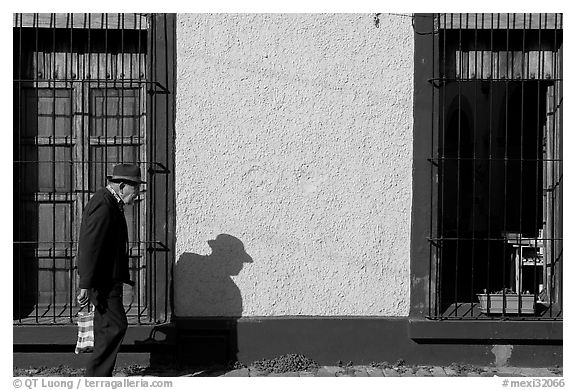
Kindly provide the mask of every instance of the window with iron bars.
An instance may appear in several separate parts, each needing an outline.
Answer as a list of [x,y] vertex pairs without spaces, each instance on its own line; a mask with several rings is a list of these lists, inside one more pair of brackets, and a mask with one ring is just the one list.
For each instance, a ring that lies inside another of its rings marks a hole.
[[429,80],[433,87],[432,111],[434,115],[430,156],[431,205],[430,238],[429,319],[491,319],[514,318],[545,320],[562,319],[562,14],[434,14],[434,55],[434,76]]
[[164,14],[37,14],[14,14],[13,34],[14,168],[14,276],[13,317],[15,325],[73,323],[79,309],[75,298],[78,290],[76,255],[82,211],[92,194],[106,183],[106,176],[115,164],[123,162],[139,164],[148,181],[135,205],[125,210],[129,233],[130,276],[136,283],[134,289],[127,289],[123,299],[130,323],[164,322],[169,316],[169,282],[172,242],[171,215],[173,187],[171,145],[172,134],[171,93],[173,87],[170,51],[174,40],[169,31],[174,19]]

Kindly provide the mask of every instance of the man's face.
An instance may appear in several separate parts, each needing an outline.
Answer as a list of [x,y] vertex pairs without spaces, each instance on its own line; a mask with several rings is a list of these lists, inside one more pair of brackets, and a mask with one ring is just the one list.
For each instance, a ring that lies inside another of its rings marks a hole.
[[122,187],[121,185],[120,192],[120,197],[121,197],[124,204],[132,204],[134,201],[138,196],[140,192],[140,185],[135,183],[130,184],[128,183],[124,183]]

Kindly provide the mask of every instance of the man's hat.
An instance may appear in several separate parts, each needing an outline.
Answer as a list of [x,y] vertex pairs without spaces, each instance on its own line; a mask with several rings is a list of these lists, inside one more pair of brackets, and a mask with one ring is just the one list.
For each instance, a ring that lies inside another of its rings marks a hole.
[[141,179],[141,174],[140,169],[137,165],[133,164],[119,164],[113,167],[112,175],[107,176],[108,180],[113,181],[120,181],[125,180],[136,183],[141,184],[146,182]]
[[224,258],[229,261],[234,260],[238,260],[244,263],[252,263],[253,259],[246,252],[243,243],[237,238],[228,234],[218,234],[215,240],[208,240],[208,243],[214,253]]

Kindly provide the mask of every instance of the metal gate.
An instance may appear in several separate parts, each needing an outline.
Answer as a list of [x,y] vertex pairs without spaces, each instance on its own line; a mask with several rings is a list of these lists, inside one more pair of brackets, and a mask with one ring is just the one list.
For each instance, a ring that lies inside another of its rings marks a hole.
[[430,318],[491,319],[506,317],[529,319],[560,319],[562,313],[562,14],[436,14],[435,19],[435,75],[430,81],[435,91],[434,105],[437,119],[433,126],[433,146],[430,158],[433,208],[431,225],[433,232],[430,242],[431,253]]
[[[14,319],[16,324],[48,324],[73,322],[78,309],[75,297],[77,293],[76,250],[82,212],[91,195],[106,183],[106,176],[115,164],[122,162],[139,163],[149,179],[135,205],[125,210],[129,233],[130,278],[136,282],[134,289],[125,290],[124,301],[129,321],[135,323],[167,320],[168,305],[159,303],[156,298],[159,293],[167,298],[169,257],[163,258],[166,270],[158,281],[158,252],[169,252],[169,239],[165,232],[158,232],[153,217],[160,204],[167,205],[169,178],[159,183],[157,175],[169,176],[170,171],[165,161],[171,156],[159,154],[150,144],[160,137],[168,137],[167,123],[159,124],[154,112],[159,96],[168,94],[167,86],[156,80],[154,43],[158,41],[157,16],[141,14],[14,14]],[[158,199],[156,187],[163,185],[164,199]],[[160,306],[164,313],[157,313]]]

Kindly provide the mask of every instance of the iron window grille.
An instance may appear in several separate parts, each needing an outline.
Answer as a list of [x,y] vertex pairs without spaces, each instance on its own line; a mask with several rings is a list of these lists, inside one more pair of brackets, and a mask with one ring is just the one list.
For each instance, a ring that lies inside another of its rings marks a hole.
[[429,81],[433,87],[433,120],[430,156],[431,210],[429,246],[430,250],[429,306],[428,319],[521,319],[554,320],[562,317],[562,14],[434,14],[434,63],[433,77]]
[[132,291],[126,290],[124,301],[130,323],[164,322],[169,314],[168,296],[171,238],[169,234],[168,208],[170,203],[171,164],[169,149],[159,150],[156,145],[169,145],[170,115],[157,113],[165,110],[170,94],[166,77],[160,71],[166,70],[167,58],[158,58],[158,46],[170,45],[172,37],[167,34],[166,15],[142,14],[14,14],[13,34],[14,46],[14,81],[13,86],[14,114],[14,276],[13,317],[15,325],[73,323],[79,309],[75,299],[78,289],[76,254],[82,210],[93,193],[105,184],[107,174],[115,164],[122,162],[139,163],[148,178],[135,205],[125,209],[129,233],[130,276],[137,283]]

